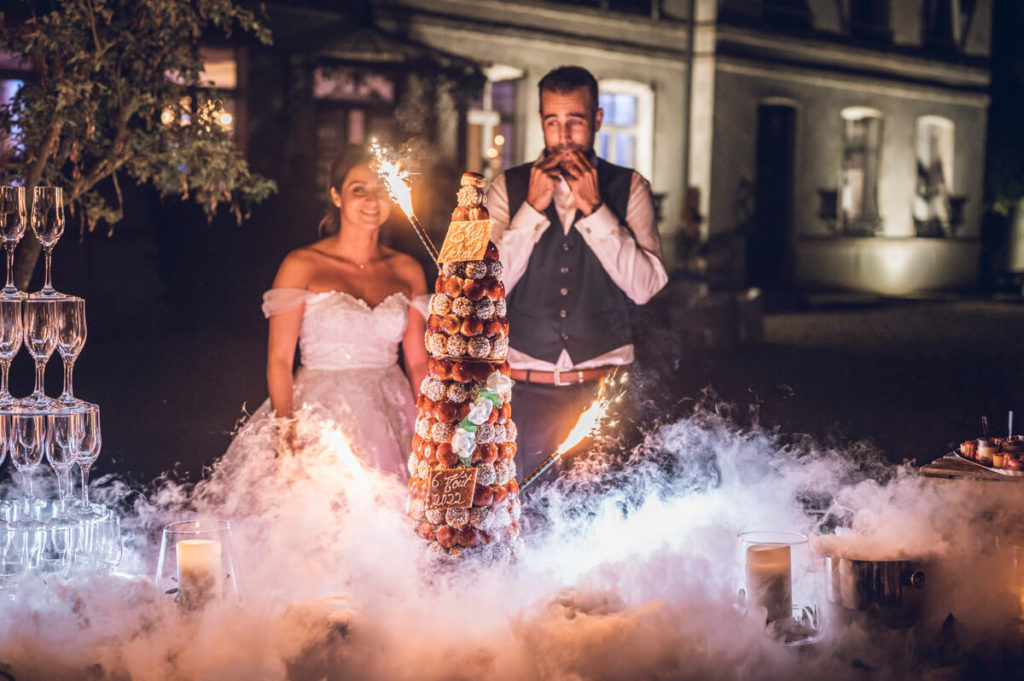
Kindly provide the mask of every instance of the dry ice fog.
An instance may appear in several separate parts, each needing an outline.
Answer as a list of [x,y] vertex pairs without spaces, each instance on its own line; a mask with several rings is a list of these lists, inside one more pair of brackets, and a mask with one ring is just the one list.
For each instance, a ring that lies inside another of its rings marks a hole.
[[[109,478],[98,485],[100,498],[125,510],[126,552],[117,572],[76,582],[28,580],[0,595],[0,670],[20,679],[295,679],[653,679],[850,678],[956,678],[965,659],[982,660],[995,671],[1018,665],[1022,593],[1021,516],[1017,484],[992,485],[980,496],[972,486],[929,482],[909,467],[890,466],[866,445],[832,449],[813,440],[734,424],[727,409],[706,405],[683,419],[654,428],[625,456],[606,456],[599,450],[574,454],[580,464],[554,484],[536,485],[522,495],[530,530],[524,551],[513,564],[443,566],[429,553],[404,516],[406,491],[401,483],[360,465],[332,424],[304,420],[302,457],[273,459],[273,432],[254,430],[196,487],[160,481],[143,493]],[[803,646],[785,646],[765,623],[766,610],[743,600],[744,560],[737,536],[752,529],[817,534],[837,531],[849,540],[843,547],[868,560],[915,560],[927,575],[920,613],[912,626],[894,626],[829,601],[820,557],[793,576],[793,604],[816,608],[821,618],[817,641]],[[153,584],[162,526],[199,515],[232,521],[231,550],[240,597],[186,612]]]

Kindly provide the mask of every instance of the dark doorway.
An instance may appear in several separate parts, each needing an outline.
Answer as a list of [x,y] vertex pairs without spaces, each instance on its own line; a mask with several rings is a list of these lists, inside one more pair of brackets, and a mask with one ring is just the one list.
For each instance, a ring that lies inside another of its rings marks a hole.
[[770,291],[784,290],[788,285],[790,270],[789,242],[793,219],[794,156],[796,111],[793,107],[782,105],[761,105],[758,110],[755,218],[748,241],[746,261],[748,284]]

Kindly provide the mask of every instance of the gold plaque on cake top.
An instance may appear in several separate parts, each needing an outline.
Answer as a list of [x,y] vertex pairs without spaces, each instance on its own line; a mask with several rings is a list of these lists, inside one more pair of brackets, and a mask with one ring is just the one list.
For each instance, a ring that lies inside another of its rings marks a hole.
[[490,239],[492,227],[491,220],[462,221],[455,221],[451,222],[444,242],[438,258],[439,263],[479,260],[483,259]]

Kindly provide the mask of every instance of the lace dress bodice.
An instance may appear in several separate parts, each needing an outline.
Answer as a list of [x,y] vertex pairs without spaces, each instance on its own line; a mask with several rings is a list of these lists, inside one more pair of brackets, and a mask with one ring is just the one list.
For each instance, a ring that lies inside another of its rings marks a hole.
[[396,363],[398,347],[407,325],[409,302],[405,295],[399,292],[392,294],[373,307],[348,293],[334,291],[322,293],[310,293],[307,297],[299,335],[299,344],[303,367],[313,370],[332,370],[388,367]]

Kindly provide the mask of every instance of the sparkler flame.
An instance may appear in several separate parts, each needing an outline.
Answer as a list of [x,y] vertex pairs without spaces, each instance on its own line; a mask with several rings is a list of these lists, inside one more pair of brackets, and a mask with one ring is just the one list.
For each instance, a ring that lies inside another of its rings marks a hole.
[[366,483],[368,476],[366,466],[362,460],[353,452],[348,439],[340,427],[331,422],[326,425],[320,436],[321,445],[337,455],[337,461],[340,465],[340,470],[357,481]]
[[411,196],[411,182],[408,176],[408,171],[402,168],[401,160],[393,161],[391,148],[380,144],[376,139],[372,139],[371,150],[375,157],[374,165],[376,171],[388,190],[392,200],[397,203],[405,214],[433,261],[437,264],[438,258],[438,251],[431,241],[425,230],[413,212]]
[[400,160],[392,160],[392,150],[374,139],[371,145],[371,150],[375,157],[375,169],[387,188],[391,199],[398,204],[407,217],[415,218],[411,196],[411,182],[408,175],[408,171],[403,168]]
[[607,395],[606,389],[609,382],[608,376],[600,382],[598,396],[584,411],[564,441],[558,446],[556,453],[560,455],[565,454],[598,429],[602,423],[611,404],[621,398],[621,394],[614,398]]
[[537,479],[564,454],[570,451],[582,441],[597,431],[602,424],[611,405],[620,402],[625,392],[620,390],[615,396],[610,396],[607,389],[610,385],[622,384],[628,379],[628,374],[623,374],[619,377],[613,372],[600,381],[597,399],[585,409],[565,440],[559,445],[556,451],[534,468],[527,477],[520,482],[520,491],[524,490]]

